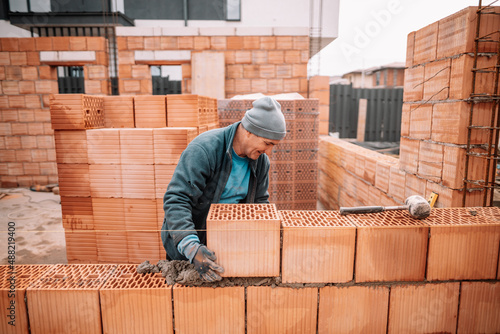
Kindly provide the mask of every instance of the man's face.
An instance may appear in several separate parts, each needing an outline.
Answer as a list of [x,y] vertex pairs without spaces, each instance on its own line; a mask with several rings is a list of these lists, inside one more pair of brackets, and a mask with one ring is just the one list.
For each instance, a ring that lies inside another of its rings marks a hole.
[[245,143],[243,150],[244,155],[249,158],[253,160],[257,160],[261,154],[265,153],[269,156],[271,153],[273,147],[279,143],[279,140],[273,140],[257,136],[249,132],[248,133],[247,139]]

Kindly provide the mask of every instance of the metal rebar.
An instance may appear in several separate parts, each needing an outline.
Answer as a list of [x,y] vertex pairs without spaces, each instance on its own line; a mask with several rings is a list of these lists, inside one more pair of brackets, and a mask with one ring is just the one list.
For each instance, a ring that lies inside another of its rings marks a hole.
[[[472,126],[473,115],[474,111],[474,103],[471,103],[470,109],[469,120],[469,126],[467,134],[467,144],[465,160],[464,177],[464,189],[463,193],[462,206],[464,207],[466,206],[467,188],[468,182],[465,181],[468,180],[469,164],[469,157],[471,138],[471,131],[470,126]],[[479,0],[479,4],[478,9],[476,13],[477,17],[476,26],[476,37],[474,41],[474,53],[473,68],[477,68],[478,46],[479,33],[480,29],[481,13],[481,8],[482,0]],[[472,86],[471,95],[475,94],[476,78],[476,72],[472,70]]]

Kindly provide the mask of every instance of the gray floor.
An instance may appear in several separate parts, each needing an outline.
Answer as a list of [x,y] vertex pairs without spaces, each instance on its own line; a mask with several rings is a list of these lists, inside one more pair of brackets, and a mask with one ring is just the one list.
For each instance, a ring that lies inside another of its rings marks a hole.
[[[0,188],[0,193],[8,194],[0,199],[0,243],[0,265],[8,264],[8,254],[14,253],[15,264],[46,264],[67,263],[65,247],[65,240],[60,201],[60,197],[50,192],[37,192],[24,188]],[[9,232],[14,232],[15,244],[9,243]],[[11,247],[15,245],[15,252]]]

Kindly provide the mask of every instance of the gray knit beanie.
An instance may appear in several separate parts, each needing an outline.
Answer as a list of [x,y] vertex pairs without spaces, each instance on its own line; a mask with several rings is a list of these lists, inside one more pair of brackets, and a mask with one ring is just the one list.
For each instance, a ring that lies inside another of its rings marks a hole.
[[274,98],[266,96],[258,99],[253,102],[253,108],[247,111],[242,119],[241,123],[246,130],[260,137],[261,137],[273,140],[280,140],[284,138],[286,134],[286,123],[279,103]]

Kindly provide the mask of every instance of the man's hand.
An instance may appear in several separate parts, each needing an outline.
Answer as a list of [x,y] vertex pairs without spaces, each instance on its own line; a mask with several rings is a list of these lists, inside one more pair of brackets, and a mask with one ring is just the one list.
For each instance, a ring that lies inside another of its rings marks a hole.
[[216,258],[215,254],[211,251],[205,246],[201,245],[198,249],[194,257],[192,262],[200,275],[202,279],[208,282],[220,281],[222,279],[217,272],[222,273],[224,272],[224,269],[215,262]]

